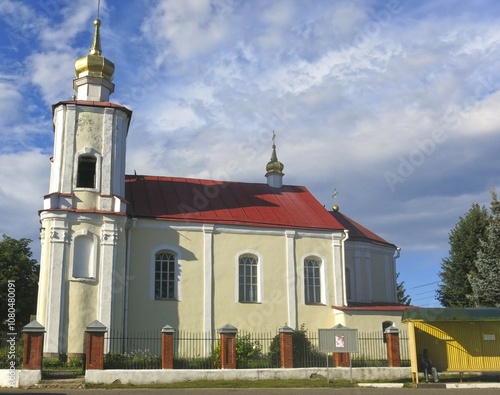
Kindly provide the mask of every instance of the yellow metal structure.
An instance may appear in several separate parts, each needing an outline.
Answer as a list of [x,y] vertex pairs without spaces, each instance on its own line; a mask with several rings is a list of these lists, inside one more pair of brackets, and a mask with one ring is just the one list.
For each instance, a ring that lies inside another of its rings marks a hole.
[[418,384],[419,361],[424,349],[428,349],[433,365],[439,371],[468,372],[500,372],[500,309],[491,309],[411,309],[404,312],[402,321],[407,323],[409,331],[412,380]]

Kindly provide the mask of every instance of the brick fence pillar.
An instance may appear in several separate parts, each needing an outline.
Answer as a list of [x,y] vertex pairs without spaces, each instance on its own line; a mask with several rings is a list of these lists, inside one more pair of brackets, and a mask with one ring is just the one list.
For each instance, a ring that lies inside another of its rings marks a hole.
[[283,368],[293,368],[293,336],[294,330],[287,326],[279,328],[280,346],[280,366]]
[[43,362],[43,347],[45,328],[35,320],[31,322],[23,328],[24,338],[23,363],[23,369],[34,370],[41,370]]
[[399,330],[395,327],[391,325],[390,327],[386,328],[385,332],[387,341],[387,349],[388,361],[389,367],[401,367],[400,349],[399,338]]
[[231,325],[227,324],[223,327],[218,329],[218,333],[220,334],[220,347],[221,369],[236,369],[236,340],[237,328]]
[[162,328],[162,369],[173,369],[174,351],[174,337],[175,329],[168,325],[167,325]]
[[337,367],[350,367],[350,354],[348,353],[342,353],[336,352],[334,353],[333,354],[333,358],[334,366]]
[[85,370],[104,370],[104,335],[107,331],[107,329],[103,324],[96,320],[87,326],[85,334],[86,335],[85,362]]

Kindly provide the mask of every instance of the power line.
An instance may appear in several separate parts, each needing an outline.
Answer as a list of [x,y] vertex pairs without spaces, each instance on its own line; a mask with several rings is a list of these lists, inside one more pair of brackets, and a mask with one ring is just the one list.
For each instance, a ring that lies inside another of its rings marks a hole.
[[414,289],[423,287],[439,283],[441,281],[436,281],[431,283],[430,283],[417,286],[410,288],[408,289]]
[[431,290],[429,291],[423,292],[415,294],[415,296],[422,295],[430,293],[434,293],[435,291],[436,290]]

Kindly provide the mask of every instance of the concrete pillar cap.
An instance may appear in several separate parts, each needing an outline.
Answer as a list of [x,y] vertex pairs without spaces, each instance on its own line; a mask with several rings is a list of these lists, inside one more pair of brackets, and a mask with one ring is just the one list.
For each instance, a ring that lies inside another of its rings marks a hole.
[[387,327],[384,332],[384,333],[389,334],[395,334],[399,333],[399,329],[393,325],[392,325],[388,327]]
[[235,334],[238,332],[237,328],[229,324],[226,324],[226,325],[218,329],[218,333],[221,334]]
[[34,320],[30,322],[30,323],[23,327],[23,328],[22,332],[27,333],[45,333],[45,329],[38,321]]
[[107,330],[106,326],[99,321],[97,320],[94,321],[86,327],[86,332],[95,332],[102,333],[107,332]]
[[175,329],[169,325],[168,324],[164,326],[161,331],[163,333],[174,333],[175,331]]

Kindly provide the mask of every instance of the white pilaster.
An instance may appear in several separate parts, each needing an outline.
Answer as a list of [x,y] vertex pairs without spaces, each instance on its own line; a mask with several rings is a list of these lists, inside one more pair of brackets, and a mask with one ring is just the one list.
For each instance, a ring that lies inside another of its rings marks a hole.
[[338,306],[342,306],[345,304],[344,297],[345,278],[344,273],[344,248],[343,241],[339,234],[332,234],[332,254],[333,258],[332,263],[332,270],[334,281],[334,290],[332,291],[334,296],[334,305]]
[[114,269],[116,265],[116,248],[118,240],[118,225],[115,220],[105,219],[101,227],[100,243],[101,241],[100,252],[99,275],[98,305],[97,310],[98,314],[97,319],[108,328],[112,328],[112,317],[113,295],[114,290],[113,277]]
[[46,331],[44,342],[44,350],[48,353],[59,353],[63,351],[63,347],[62,343],[64,339],[63,331],[64,315],[65,308],[64,304],[66,287],[66,264],[68,233],[68,225],[66,219],[60,219],[52,218],[46,220],[42,219],[42,223],[49,232],[49,242],[44,245],[49,249],[48,254],[42,254],[42,256],[49,257],[48,261],[41,262],[42,270],[44,270],[48,285],[46,300],[45,312],[46,322],[44,324]]
[[213,331],[213,257],[213,241],[214,225],[203,225],[204,239],[204,259],[203,263],[204,277],[203,283],[204,283],[203,297],[204,309],[204,318],[203,325],[204,331]]
[[287,272],[286,271],[287,279],[287,290],[288,312],[288,321],[287,325],[294,329],[298,329],[297,316],[297,281],[295,251],[295,239],[296,231],[285,231],[286,243],[286,250]]

